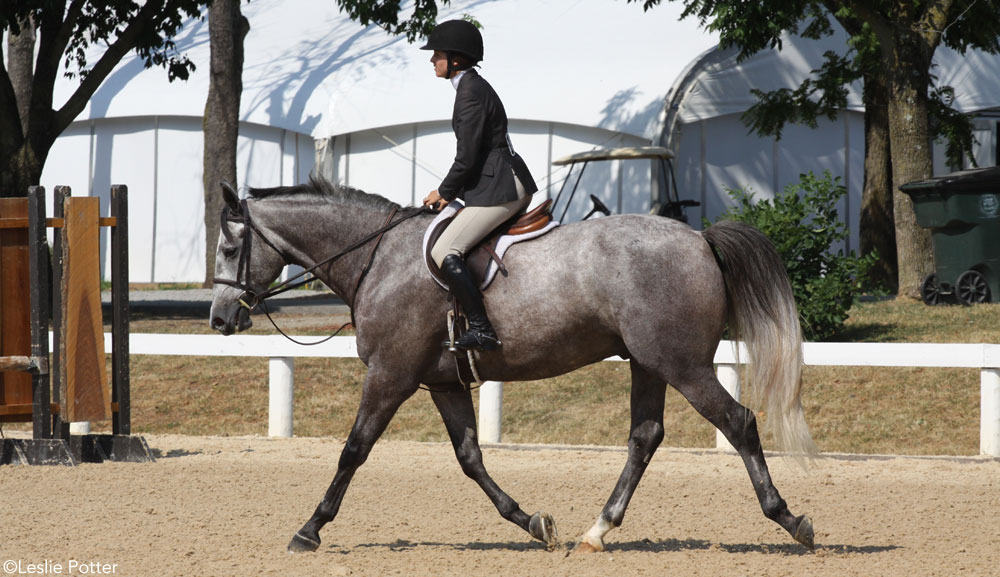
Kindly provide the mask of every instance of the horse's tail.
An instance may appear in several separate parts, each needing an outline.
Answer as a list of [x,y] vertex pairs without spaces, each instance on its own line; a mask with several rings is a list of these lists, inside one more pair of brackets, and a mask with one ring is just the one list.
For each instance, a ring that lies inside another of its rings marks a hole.
[[730,335],[734,342],[745,341],[749,359],[742,371],[744,388],[749,394],[749,403],[752,408],[765,410],[765,425],[781,449],[799,456],[807,456],[816,451],[805,420],[800,396],[802,363],[802,334],[791,284],[780,255],[767,237],[753,226],[737,221],[721,221],[701,233],[713,249],[724,278],[728,302],[728,320]]

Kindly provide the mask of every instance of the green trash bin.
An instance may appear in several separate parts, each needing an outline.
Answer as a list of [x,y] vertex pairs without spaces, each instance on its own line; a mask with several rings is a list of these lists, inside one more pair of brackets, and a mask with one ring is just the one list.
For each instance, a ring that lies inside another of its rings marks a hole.
[[933,305],[954,300],[966,305],[1000,300],[1000,200],[1000,166],[961,171],[925,180],[908,183],[899,188],[912,199],[918,225],[931,231],[936,271],[925,278],[921,287],[922,300],[927,304]]

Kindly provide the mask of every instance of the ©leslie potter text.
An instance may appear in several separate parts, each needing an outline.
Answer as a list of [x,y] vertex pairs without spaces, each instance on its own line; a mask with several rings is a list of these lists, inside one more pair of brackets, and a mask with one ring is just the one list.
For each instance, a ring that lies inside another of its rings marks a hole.
[[49,560],[30,562],[10,559],[3,561],[2,568],[4,574],[9,575],[116,575],[118,567],[118,563],[105,563],[101,562],[69,560],[65,562],[60,562]]

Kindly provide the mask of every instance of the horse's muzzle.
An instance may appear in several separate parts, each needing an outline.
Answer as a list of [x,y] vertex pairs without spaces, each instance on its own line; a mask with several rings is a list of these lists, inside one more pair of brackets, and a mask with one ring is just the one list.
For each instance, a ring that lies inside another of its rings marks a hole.
[[243,306],[237,305],[227,310],[225,315],[213,314],[210,321],[211,328],[218,331],[226,336],[249,329],[253,324],[249,314],[249,310]]

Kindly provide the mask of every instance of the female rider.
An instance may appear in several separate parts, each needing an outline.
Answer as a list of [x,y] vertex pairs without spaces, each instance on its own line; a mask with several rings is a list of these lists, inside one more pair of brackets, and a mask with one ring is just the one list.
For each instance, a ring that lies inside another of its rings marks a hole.
[[457,151],[453,164],[441,184],[424,199],[424,205],[441,207],[456,198],[463,198],[465,205],[431,249],[431,256],[469,321],[469,330],[455,341],[455,347],[464,350],[494,350],[502,346],[486,313],[481,292],[464,260],[469,251],[498,226],[526,208],[537,187],[523,159],[514,152],[507,131],[507,116],[498,95],[474,68],[483,57],[483,39],[476,26],[466,20],[450,20],[440,24],[434,29],[421,49],[434,51],[431,60],[437,77],[449,79],[456,91],[452,122],[457,141]]

